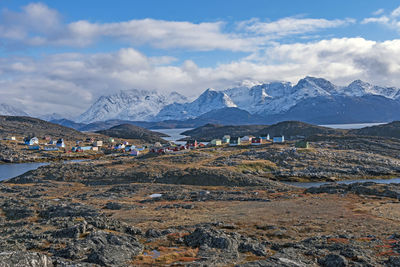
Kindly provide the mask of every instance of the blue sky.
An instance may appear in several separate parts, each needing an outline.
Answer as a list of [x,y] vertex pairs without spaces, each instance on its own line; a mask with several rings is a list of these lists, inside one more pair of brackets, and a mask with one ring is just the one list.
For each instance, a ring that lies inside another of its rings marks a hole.
[[209,87],[220,89],[245,84],[283,80],[295,83],[301,78],[308,75],[326,78],[340,85],[346,84],[355,79],[362,79],[375,84],[400,87],[400,40],[400,10],[398,1],[254,1],[131,1],[57,0],[36,2],[13,0],[1,0],[0,8],[0,98],[31,113],[38,114],[61,112],[76,115],[86,109],[98,96],[132,88],[169,92],[175,91],[192,97]]

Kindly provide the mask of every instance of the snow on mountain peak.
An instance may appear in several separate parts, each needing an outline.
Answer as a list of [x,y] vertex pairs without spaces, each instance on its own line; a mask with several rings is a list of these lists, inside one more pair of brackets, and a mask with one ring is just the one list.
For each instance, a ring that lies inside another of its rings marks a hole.
[[7,116],[30,116],[22,110],[10,105],[4,103],[0,103],[0,115]]
[[360,80],[356,80],[343,89],[343,94],[344,94],[348,96],[356,96],[358,97],[366,95],[380,95],[386,97],[386,98],[395,99],[397,94],[398,94],[399,90],[398,88],[390,87],[383,87],[371,85],[371,84]]
[[133,89],[131,90],[123,90],[115,94],[106,96],[102,96],[85,112],[78,118],[77,122],[89,123],[93,122],[113,119],[134,120],[149,120],[159,112],[166,105],[174,103],[182,103],[187,101],[186,97],[176,92],[173,92],[169,94],[162,94],[155,91],[150,91]]
[[400,92],[398,88],[374,86],[358,79],[347,86],[336,86],[326,79],[307,76],[294,85],[288,82],[273,82],[254,85],[244,83],[240,86],[220,91],[209,88],[194,100],[190,101],[179,93],[173,92],[167,95],[158,93],[154,91],[134,90],[122,91],[113,95],[100,97],[85,113],[81,115],[78,121],[83,122],[89,122],[112,119],[141,120],[180,120],[197,117],[210,111],[229,107],[236,107],[247,111],[252,114],[265,115],[282,114],[304,100],[313,98],[342,96],[361,97],[367,95],[378,95],[392,99],[400,99]]

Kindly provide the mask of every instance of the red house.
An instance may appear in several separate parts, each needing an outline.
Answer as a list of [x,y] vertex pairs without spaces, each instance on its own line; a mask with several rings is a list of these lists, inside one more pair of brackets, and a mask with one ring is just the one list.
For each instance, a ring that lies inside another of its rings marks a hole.
[[257,138],[253,138],[251,141],[251,145],[261,145],[263,142],[262,138],[256,137]]

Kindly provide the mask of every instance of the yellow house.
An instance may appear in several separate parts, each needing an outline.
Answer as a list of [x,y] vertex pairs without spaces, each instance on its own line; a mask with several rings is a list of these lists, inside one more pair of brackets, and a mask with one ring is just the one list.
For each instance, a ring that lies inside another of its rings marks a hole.
[[214,146],[218,146],[222,145],[222,141],[219,139],[215,139],[211,140],[210,144]]

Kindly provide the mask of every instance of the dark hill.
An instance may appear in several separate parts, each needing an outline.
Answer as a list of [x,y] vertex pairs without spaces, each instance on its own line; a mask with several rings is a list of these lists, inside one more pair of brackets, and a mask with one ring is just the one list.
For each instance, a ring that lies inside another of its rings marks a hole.
[[137,139],[142,140],[146,142],[153,143],[157,142],[166,143],[166,141],[161,137],[166,137],[167,135],[160,133],[151,131],[144,128],[129,124],[122,124],[110,128],[110,129],[106,130],[102,130],[95,132],[97,133],[112,137],[118,138],[131,139]]
[[359,135],[373,136],[386,137],[399,138],[400,140],[400,121],[393,121],[393,122],[386,124],[379,125],[368,127],[367,127],[360,129],[356,129],[349,131],[350,134]]
[[291,139],[291,137],[301,136],[308,137],[314,135],[342,135],[346,133],[346,130],[336,129],[325,127],[310,124],[298,121],[285,121],[267,127],[259,131],[257,135],[263,136],[270,135],[270,137],[284,135],[286,138]]
[[228,126],[217,124],[206,124],[206,125],[187,131],[186,131],[181,134],[189,136],[200,141],[209,141],[215,138],[221,138],[225,135],[236,136],[255,135],[259,131],[269,126],[263,125],[240,125],[234,126],[232,125]]
[[271,125],[249,125],[227,126],[216,124],[207,124],[192,130],[186,131],[181,134],[203,141],[208,141],[215,138],[222,138],[226,134],[233,136],[243,136],[247,135],[262,136],[266,136],[269,134],[271,138],[274,136],[284,135],[288,140],[292,137],[301,136],[308,137],[314,135],[342,135],[346,133],[346,130],[334,129],[310,124],[297,121],[286,121]]
[[80,139],[86,137],[86,134],[80,132],[74,129],[59,125],[35,118],[28,117],[22,116],[0,116],[0,136],[11,135],[20,135],[24,136],[33,134],[38,137],[42,137],[48,135],[54,138],[76,139]]

